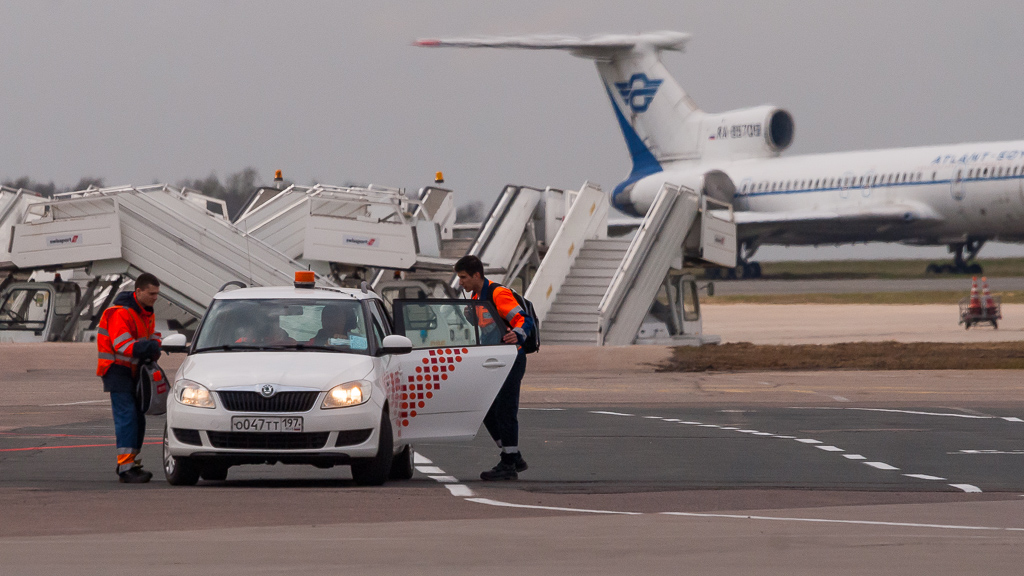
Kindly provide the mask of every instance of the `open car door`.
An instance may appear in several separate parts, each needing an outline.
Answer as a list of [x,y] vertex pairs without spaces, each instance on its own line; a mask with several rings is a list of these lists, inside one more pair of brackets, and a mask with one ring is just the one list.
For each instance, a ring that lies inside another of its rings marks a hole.
[[408,337],[413,343],[413,353],[400,356],[401,376],[399,384],[393,388],[390,402],[392,419],[396,419],[396,437],[404,442],[431,441],[465,441],[474,439],[488,410],[511,369],[517,354],[517,346],[501,343],[501,337],[506,328],[490,302],[471,300],[414,300],[396,299],[393,303],[394,333]]

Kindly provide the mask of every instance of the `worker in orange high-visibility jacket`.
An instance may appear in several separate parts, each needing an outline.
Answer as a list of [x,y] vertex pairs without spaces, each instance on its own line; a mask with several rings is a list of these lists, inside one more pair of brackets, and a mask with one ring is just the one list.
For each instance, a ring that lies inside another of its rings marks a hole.
[[[484,277],[483,264],[477,256],[468,255],[457,261],[454,268],[463,290],[472,293],[473,299],[488,299],[493,303],[498,314],[504,318],[509,327],[501,337],[502,343],[519,345],[519,352],[511,370],[483,421],[485,427],[501,451],[500,462],[493,468],[480,474],[481,479],[486,481],[518,479],[518,472],[525,471],[528,467],[520,452],[519,441],[518,411],[521,383],[526,367],[526,356],[522,345],[535,328],[533,320],[521,307],[510,289],[493,283]],[[476,320],[478,325],[483,328],[494,323],[494,319],[484,316]]]
[[117,474],[121,483],[146,483],[152,478],[152,473],[143,469],[138,458],[145,437],[145,415],[141,412],[136,396],[136,382],[140,362],[159,359],[161,347],[160,334],[155,331],[154,305],[159,295],[160,282],[153,274],[143,273],[136,279],[134,292],[123,292],[117,295],[112,305],[103,312],[98,328],[97,340],[98,354],[97,375],[102,378],[104,391],[110,392],[117,447]]

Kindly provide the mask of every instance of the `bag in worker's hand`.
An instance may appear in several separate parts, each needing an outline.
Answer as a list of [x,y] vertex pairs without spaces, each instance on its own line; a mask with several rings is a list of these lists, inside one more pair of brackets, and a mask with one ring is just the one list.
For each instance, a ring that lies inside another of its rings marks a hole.
[[162,415],[166,413],[167,402],[170,391],[170,386],[163,371],[155,361],[146,361],[140,365],[138,377],[136,383],[136,401],[141,412],[147,415]]

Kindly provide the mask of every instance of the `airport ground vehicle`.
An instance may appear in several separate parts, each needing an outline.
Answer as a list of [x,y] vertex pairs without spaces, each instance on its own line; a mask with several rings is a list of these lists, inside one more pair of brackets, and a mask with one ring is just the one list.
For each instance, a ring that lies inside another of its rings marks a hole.
[[12,284],[0,294],[0,342],[44,342],[57,340],[66,327],[74,331],[76,326],[66,326],[70,322],[77,322],[77,316],[74,312],[82,297],[80,286],[74,283],[58,281],[54,282],[17,282]]
[[1001,298],[996,296],[992,297],[987,297],[983,305],[976,304],[972,306],[972,300],[969,296],[964,298],[959,301],[959,323],[964,325],[965,329],[969,329],[974,325],[982,323],[990,323],[994,329],[998,329],[998,320],[1002,319],[1001,310]]
[[165,474],[172,485],[191,485],[200,480],[225,480],[230,466],[261,463],[310,464],[324,468],[348,464],[358,485],[375,485],[412,476],[412,443],[420,441],[472,440],[517,355],[516,346],[506,345],[473,320],[487,313],[498,319],[490,303],[467,300],[395,300],[393,324],[379,296],[367,290],[315,287],[297,282],[295,287],[245,288],[216,294],[190,345],[185,348],[183,338],[164,340],[164,350],[189,352],[174,379],[163,442]]

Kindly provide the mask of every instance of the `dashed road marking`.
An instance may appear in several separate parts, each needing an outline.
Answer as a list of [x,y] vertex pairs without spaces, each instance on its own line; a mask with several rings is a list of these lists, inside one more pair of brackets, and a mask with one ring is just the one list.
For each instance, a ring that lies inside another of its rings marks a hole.
[[899,468],[890,465],[886,463],[880,462],[862,462],[866,465],[877,469],[884,470],[899,470]]
[[[825,445],[822,441],[815,439],[781,435],[749,429],[740,429],[733,427],[726,427],[710,424],[664,418],[662,420],[668,422],[674,422],[701,427],[716,428],[754,435],[786,439],[793,439],[801,443],[811,445],[818,449],[828,452],[846,452],[841,448],[830,445]],[[977,419],[991,419],[996,417],[947,413],[939,413],[885,409],[853,408],[843,408],[840,409],[854,410],[905,413],[922,415],[949,416]],[[862,461],[866,465],[880,470],[889,471],[901,470],[899,468],[883,462],[873,461],[867,461],[865,456],[858,454],[849,454],[843,453],[843,457],[850,460]],[[949,484],[949,486],[957,488],[966,492],[983,492],[976,486],[968,484]],[[946,480],[943,478],[925,474],[911,474],[902,474],[908,477],[930,480]],[[627,414],[613,412],[593,411],[590,413],[623,416],[632,416]],[[961,451],[961,453],[979,453],[982,451]],[[825,409],[839,409],[841,408],[824,408]]]
[[968,493],[980,493],[983,491],[976,486],[968,484],[949,484],[949,486],[960,489]]
[[591,411],[592,414],[607,415],[619,416],[628,417],[635,416],[632,414],[615,412],[607,411]]

